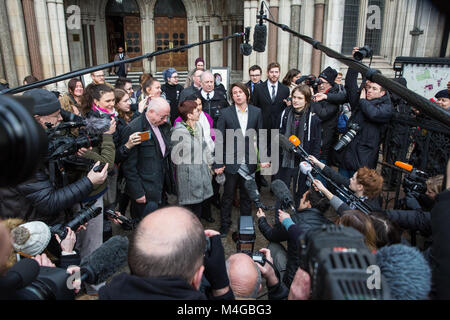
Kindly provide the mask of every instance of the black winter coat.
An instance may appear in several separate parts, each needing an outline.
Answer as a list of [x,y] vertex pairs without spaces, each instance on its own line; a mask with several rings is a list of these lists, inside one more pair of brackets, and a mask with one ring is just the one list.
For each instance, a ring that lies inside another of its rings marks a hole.
[[145,112],[138,117],[129,123],[129,125],[125,128],[122,142],[124,145],[132,133],[137,132],[150,131],[151,136],[149,140],[145,141],[131,149],[128,159],[122,163],[123,172],[126,180],[126,189],[129,197],[135,200],[145,195],[147,201],[151,200],[157,203],[161,203],[163,190],[170,193],[174,192],[174,188],[175,184],[174,180],[172,163],[170,160],[171,147],[170,134],[171,126],[167,123],[160,125],[159,129],[166,145],[165,154],[163,155],[157,138],[152,129],[146,117]]
[[312,111],[321,119],[322,137],[322,142],[320,159],[328,160],[331,153],[332,147],[336,144],[338,137],[337,125],[339,113],[339,105],[347,101],[346,92],[339,92],[339,87],[336,83],[333,87],[328,90],[327,95],[327,99],[312,104]]
[[364,166],[375,169],[376,167],[381,140],[381,136],[385,126],[389,121],[393,114],[393,108],[387,91],[382,97],[371,100],[363,99],[359,99],[358,87],[356,83],[357,73],[354,69],[349,69],[347,73],[345,86],[352,109],[352,115],[349,120],[349,123],[355,122],[360,125],[360,130],[352,141],[342,150],[336,153],[336,158],[340,168],[355,171]]
[[211,97],[210,95],[210,99],[208,102],[201,94],[202,108],[203,112],[205,112],[209,114],[213,120],[213,127],[216,128],[217,126],[217,122],[221,114],[221,109],[223,109],[229,106],[226,95],[222,90],[214,90],[214,95]]
[[425,212],[421,210],[386,210],[385,212],[390,220],[397,223],[401,228],[413,231],[419,231],[424,237],[428,237],[432,235],[431,224],[431,216],[429,212]]
[[163,92],[164,92],[166,97],[167,102],[170,104],[170,118],[171,124],[174,124],[175,119],[180,115],[178,110],[178,106],[180,98],[180,95],[184,88],[184,87],[179,84],[175,85],[171,85],[171,84],[166,83],[161,86],[162,93]]
[[62,188],[56,188],[52,183],[45,169],[39,168],[32,178],[14,188],[6,188],[0,189],[0,215],[1,219],[14,218],[20,218],[28,222],[36,220],[42,221],[49,225],[65,222],[66,218],[63,211],[80,202],[89,195],[92,190],[93,186],[88,177],[83,177],[77,181]]
[[[260,231],[269,242],[278,242],[287,241],[287,257],[286,272],[282,280],[289,289],[297,270],[300,265],[300,249],[297,244],[296,240],[290,238],[287,230],[281,224],[277,224],[273,227],[268,224],[267,220],[263,217],[258,220],[258,226]],[[292,220],[298,225],[299,225],[304,233],[314,229],[319,228],[324,224],[332,224],[319,210],[312,208],[302,210],[291,216]]]
[[432,269],[432,276],[436,291],[436,299],[450,299],[450,217],[449,213],[450,203],[450,190],[448,189],[436,196],[436,203],[431,212],[431,222],[433,243],[432,246],[432,256],[435,263]]

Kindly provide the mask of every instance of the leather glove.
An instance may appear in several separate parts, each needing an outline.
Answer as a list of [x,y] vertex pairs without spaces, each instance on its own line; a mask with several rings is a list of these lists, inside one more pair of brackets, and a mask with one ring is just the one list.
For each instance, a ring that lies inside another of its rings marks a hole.
[[226,269],[224,249],[221,242],[220,235],[215,235],[217,236],[210,237],[210,241],[211,245],[210,250],[205,254],[204,261],[205,270],[204,271],[204,275],[211,285],[211,288],[216,290],[224,288],[229,285],[229,281]]

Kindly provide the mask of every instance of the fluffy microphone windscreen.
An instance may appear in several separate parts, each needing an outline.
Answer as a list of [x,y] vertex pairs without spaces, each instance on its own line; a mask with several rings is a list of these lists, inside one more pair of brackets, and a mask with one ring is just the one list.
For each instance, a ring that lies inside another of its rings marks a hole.
[[431,270],[422,253],[415,248],[400,244],[382,247],[376,254],[377,265],[380,267],[381,273],[385,278],[388,283],[391,293],[392,298],[403,300],[417,300],[426,299],[431,289]]
[[121,236],[114,236],[104,243],[90,255],[82,260],[81,265],[80,263],[82,273],[86,272],[90,273],[87,282],[97,284],[107,280],[111,276],[118,271],[121,267],[127,263],[128,259],[128,238]]
[[293,202],[290,191],[286,185],[282,180],[277,179],[271,182],[271,189],[278,200],[279,200],[285,205],[289,203],[293,204]]
[[249,56],[252,52],[252,46],[250,44],[246,43],[242,43],[240,46],[240,50],[241,54],[245,56]]
[[257,24],[255,27],[254,32],[253,46],[253,50],[257,51],[258,52],[264,52],[265,50],[266,43],[267,37],[267,29],[266,25],[262,24],[262,25]]
[[28,285],[35,280],[39,273],[40,267],[37,261],[29,258],[21,260],[12,266],[8,271],[6,277],[10,276],[15,275],[19,281],[16,285],[16,288],[22,288]]

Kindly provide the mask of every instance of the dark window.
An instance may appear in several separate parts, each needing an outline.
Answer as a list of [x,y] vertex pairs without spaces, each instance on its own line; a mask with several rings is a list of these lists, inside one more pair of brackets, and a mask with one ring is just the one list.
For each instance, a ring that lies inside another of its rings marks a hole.
[[381,39],[382,32],[383,26],[383,20],[385,0],[369,0],[368,5],[369,10],[368,11],[366,20],[365,41],[365,45],[369,45],[372,49],[374,55],[380,55]]
[[157,40],[157,45],[160,46],[162,45],[162,40]]
[[360,0],[345,0],[344,23],[343,29],[342,48],[342,54],[351,54],[352,50],[357,44],[358,22],[359,18],[360,4]]
[[181,40],[180,43],[181,46],[184,46],[185,45],[185,41],[183,40]]
[[140,48],[139,47],[135,47],[134,50],[134,52],[138,53],[139,51],[140,53]]
[[169,34],[167,33],[165,33],[164,36],[165,39],[168,39],[169,38]]
[[168,40],[164,40],[164,45],[168,46],[169,45],[169,41]]
[[127,50],[127,52],[133,52],[133,47],[128,47]]
[[174,46],[178,46],[179,45],[179,41],[178,40],[174,40]]
[[185,38],[185,34],[184,33],[180,33],[180,39],[184,39]]
[[134,38],[138,39],[139,37],[139,33],[134,33]]
[[109,15],[120,15],[139,14],[139,8],[135,0],[109,0],[107,5],[106,8],[106,14]]
[[184,6],[181,0],[173,0],[169,1],[165,0],[158,0],[155,6],[154,11],[154,16],[157,17],[186,17],[186,11]]
[[127,38],[132,38],[132,33],[128,32],[127,33]]
[[133,43],[135,46],[139,46],[139,40],[134,40]]
[[178,34],[177,33],[173,33],[173,39],[178,39]]
[[127,44],[128,46],[132,46],[133,45],[133,41],[131,40],[127,40]]
[[157,36],[158,39],[161,39],[162,38],[162,34],[160,33],[158,33]]

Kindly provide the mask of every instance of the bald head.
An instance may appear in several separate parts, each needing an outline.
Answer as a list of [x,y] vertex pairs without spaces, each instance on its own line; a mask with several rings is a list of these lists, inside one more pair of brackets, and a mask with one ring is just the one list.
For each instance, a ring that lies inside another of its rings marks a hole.
[[261,286],[261,275],[259,270],[252,259],[247,254],[241,253],[230,255],[226,263],[230,285],[235,296],[240,298],[251,299],[256,299]]
[[197,270],[202,264],[206,243],[203,226],[195,215],[185,208],[179,207],[167,207],[155,211],[147,216],[141,221],[136,230],[133,238],[130,244],[129,255],[129,266],[132,274],[142,277],[155,277],[166,276],[181,277],[189,282]]
[[154,126],[159,126],[163,124],[167,121],[170,114],[170,107],[169,103],[163,98],[161,97],[151,98],[146,114]]

